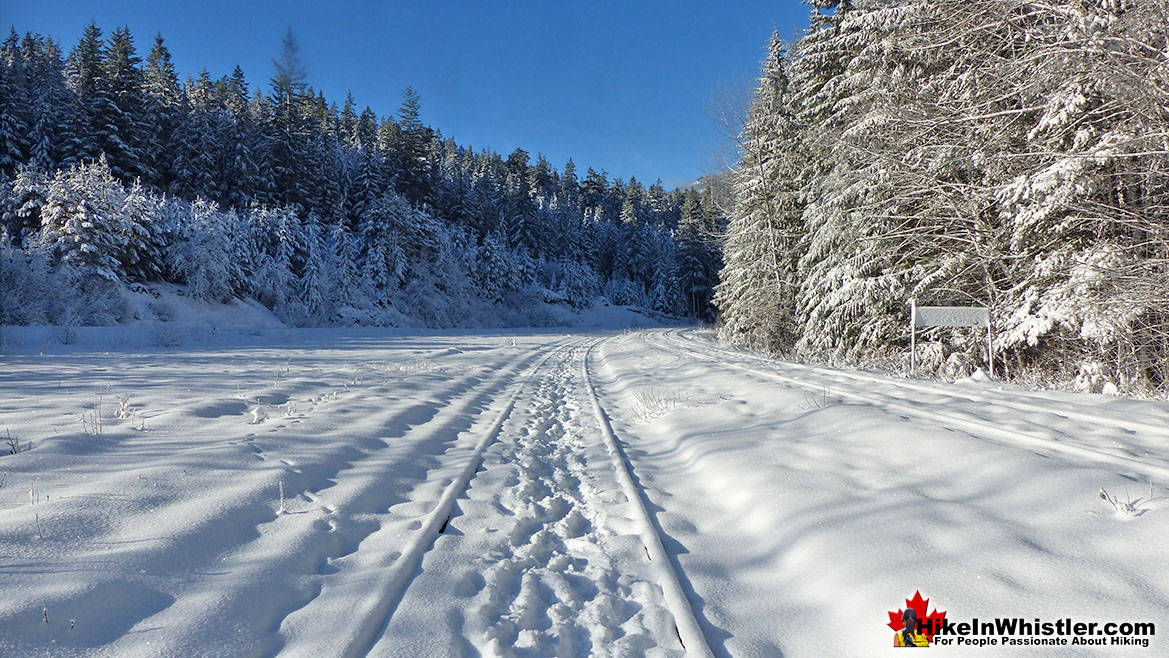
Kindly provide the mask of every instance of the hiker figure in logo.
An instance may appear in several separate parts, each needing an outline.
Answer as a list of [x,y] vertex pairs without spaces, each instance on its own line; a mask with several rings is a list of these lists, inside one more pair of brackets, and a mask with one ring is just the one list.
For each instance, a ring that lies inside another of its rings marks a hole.
[[928,647],[929,641],[925,635],[918,632],[918,622],[916,610],[909,608],[902,613],[903,629],[895,634],[894,647]]

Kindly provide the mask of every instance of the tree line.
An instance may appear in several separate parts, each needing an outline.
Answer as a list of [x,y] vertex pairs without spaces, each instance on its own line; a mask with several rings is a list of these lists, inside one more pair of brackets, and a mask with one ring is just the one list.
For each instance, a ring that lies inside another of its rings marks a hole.
[[[422,122],[420,95],[408,87],[394,116],[380,116],[348,96],[340,107],[309,86],[290,30],[266,88],[251,87],[240,68],[214,81],[205,69],[181,83],[161,34],[142,62],[128,28],[114,29],[107,40],[92,22],[66,57],[52,38],[12,32],[0,48],[0,276],[0,323],[55,322],[67,311],[72,322],[108,322],[126,319],[111,287],[125,282],[171,282],[209,300],[254,297],[294,324],[423,322],[434,325],[540,322],[527,314],[535,301],[555,301],[583,308],[598,296],[672,315],[708,316],[722,255],[715,236],[723,221],[710,195],[616,179],[590,168],[581,176],[570,158],[561,169],[518,148],[507,156],[458,144]],[[88,299],[54,300],[57,278],[87,292]]]
[[[1082,390],[1169,391],[1169,59],[1169,4],[1163,0],[900,0],[812,0],[812,26],[794,43],[773,36],[740,138],[741,153],[717,299],[724,337],[762,350],[823,361],[907,368],[909,346],[908,299],[920,305],[984,306],[992,313],[997,371],[1017,380],[1072,381]],[[963,329],[930,329],[918,358],[938,375],[959,376],[986,365],[985,332]]]

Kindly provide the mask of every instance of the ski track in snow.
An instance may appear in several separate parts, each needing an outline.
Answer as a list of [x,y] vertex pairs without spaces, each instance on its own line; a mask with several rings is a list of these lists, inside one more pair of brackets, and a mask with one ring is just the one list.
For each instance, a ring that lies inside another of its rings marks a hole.
[[[631,504],[627,489],[616,482],[621,466],[599,437],[595,418],[588,413],[596,403],[584,367],[582,348],[554,355],[551,364],[537,376],[534,388],[490,450],[447,529],[426,559],[426,566],[370,654],[377,656],[683,656],[675,616],[657,579],[663,574],[647,562],[645,524]],[[469,599],[470,616],[449,608],[439,624],[428,624],[426,619],[450,593]]]
[[[596,419],[603,416],[584,368],[586,338],[565,338],[484,350],[497,358],[483,367],[432,379],[413,396],[392,395],[397,385],[468,349],[446,348],[422,352],[412,366],[387,369],[366,363],[350,364],[342,381],[328,382],[319,364],[293,372],[292,358],[277,366],[274,382],[228,396],[201,394],[137,416],[144,435],[136,438],[125,420],[113,423],[99,436],[66,436],[62,452],[86,457],[69,470],[93,471],[96,482],[50,484],[47,498],[0,518],[13,531],[0,540],[16,556],[0,572],[26,576],[0,609],[0,622],[15,623],[12,615],[45,606],[57,620],[0,642],[17,655],[48,644],[56,655],[351,656],[380,655],[451,656],[452,647],[465,647],[468,655],[529,656],[680,656],[682,634],[658,579],[671,574],[649,561],[652,527],[633,508],[629,489],[617,482],[622,456],[605,446]],[[444,608],[441,600],[415,606],[415,598],[434,588],[471,598],[476,613],[452,625],[453,608],[444,612],[451,635],[436,633],[431,613]],[[152,447],[146,425],[174,436],[196,431],[202,423],[231,428],[222,440],[189,439]],[[72,564],[80,576],[75,585],[38,586],[34,575]],[[52,529],[48,540],[30,538],[29,513]],[[353,439],[312,444],[314,434],[341,435],[355,422]],[[131,573],[102,575],[102,563],[132,565]],[[33,393],[34,404],[48,411],[65,405]],[[193,495],[201,479],[215,479],[216,491]],[[435,570],[426,564],[449,562],[455,554],[459,568]],[[237,479],[221,471],[240,468],[260,471]],[[64,635],[61,619],[82,620]],[[99,386],[73,375],[71,386]],[[143,388],[165,378],[142,376]]]
[[[669,329],[621,335],[491,334],[386,337],[312,331],[281,338],[288,343],[173,352],[7,357],[0,379],[0,423],[35,446],[0,460],[0,656],[123,656],[631,657],[829,655],[836,642],[854,656],[887,644],[883,613],[921,586],[950,606],[981,605],[982,614],[1029,612],[985,602],[1017,597],[1052,614],[1113,615],[1100,605],[1121,600],[1138,620],[1169,609],[1168,596],[1146,564],[1164,558],[1162,496],[1139,497],[1136,515],[1103,513],[1089,482],[1169,483],[1163,404],[931,383],[768,360],[714,343],[707,333]],[[910,461],[891,455],[887,445],[915,446]],[[900,522],[905,504],[916,509],[913,525]],[[902,554],[933,566],[916,572]],[[1098,508],[1086,511],[1070,500],[1080,496]]]
[[[1118,419],[1068,408],[1055,408],[988,398],[983,395],[955,392],[952,387],[942,389],[838,370],[826,377],[824,370],[787,362],[781,364],[799,375],[778,373],[776,365],[730,350],[695,344],[689,340],[685,350],[673,346],[680,341],[678,332],[651,332],[643,336],[648,344],[688,360],[699,355],[722,366],[734,368],[742,372],[831,397],[835,396],[894,412],[904,419],[910,416],[1002,441],[1007,444],[1050,453],[1061,453],[1088,461],[1102,462],[1127,471],[1143,480],[1169,481],[1169,463],[1150,441],[1147,451],[1139,454],[1126,447],[1111,451],[1097,448],[1093,439],[1103,431],[1119,430],[1132,435],[1140,434],[1161,441],[1169,440],[1169,422],[1134,418]],[[1018,416],[1007,420],[982,417],[969,411],[953,411],[954,398],[965,399],[991,411],[1012,410],[1032,415],[1021,420]],[[1083,431],[1071,437],[1043,426],[1043,417],[1050,415],[1084,426],[1095,425],[1100,429]],[[894,387],[904,393],[917,393],[916,398],[905,395],[893,397],[872,386],[861,388],[864,384]],[[742,360],[759,364],[745,366]],[[1155,458],[1159,463],[1148,463]]]
[[[903,391],[926,395],[921,401],[940,406],[958,399],[983,405],[994,404],[993,413],[1004,414],[1007,410],[1042,416],[1047,415],[1109,428],[1118,428],[1130,433],[1150,433],[1162,438],[1169,438],[1169,424],[1163,414],[1148,414],[1141,408],[1122,399],[1115,400],[1116,406],[1124,409],[1123,418],[1103,415],[1084,405],[1078,394],[1072,394],[1072,399],[1058,404],[1049,398],[1033,403],[1000,395],[993,396],[952,386],[881,376],[859,371],[812,366],[786,361],[779,361],[756,355],[737,347],[719,346],[697,339],[696,333],[674,329],[646,333],[646,340],[656,346],[678,351],[663,345],[663,341],[683,347],[688,359],[700,354],[714,359],[720,363],[737,360],[753,363],[764,372],[791,371],[806,377],[809,384],[834,384],[848,386],[853,384],[887,386]],[[1024,390],[1016,390],[1015,394],[1025,398],[1028,393]]]

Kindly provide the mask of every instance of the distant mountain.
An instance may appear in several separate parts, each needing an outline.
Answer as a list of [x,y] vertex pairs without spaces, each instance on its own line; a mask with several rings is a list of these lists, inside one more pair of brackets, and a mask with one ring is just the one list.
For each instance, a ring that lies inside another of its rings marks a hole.
[[703,176],[687,184],[680,186],[682,190],[693,189],[700,193],[705,192],[709,189],[713,195],[719,208],[726,212],[731,204],[734,175],[734,171],[724,171]]

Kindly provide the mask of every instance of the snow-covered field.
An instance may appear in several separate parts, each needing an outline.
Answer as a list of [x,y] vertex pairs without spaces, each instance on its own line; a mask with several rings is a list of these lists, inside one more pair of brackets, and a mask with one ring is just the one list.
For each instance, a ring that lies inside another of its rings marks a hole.
[[[918,591],[955,621],[1004,617],[1169,623],[1169,403],[1026,391],[987,382],[932,383],[764,360],[718,344],[708,331],[473,331],[273,330],[188,338],[175,347],[146,347],[133,341],[48,347],[11,336],[0,370],[0,441],[10,432],[20,451],[0,457],[0,656],[117,656],[838,656],[882,655],[893,643],[888,617]],[[934,648],[950,655],[1111,655],[1108,647]],[[1169,643],[1156,635],[1129,655],[1165,655]],[[1119,510],[1099,497],[1101,487],[1120,498]]]

